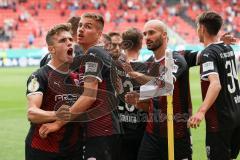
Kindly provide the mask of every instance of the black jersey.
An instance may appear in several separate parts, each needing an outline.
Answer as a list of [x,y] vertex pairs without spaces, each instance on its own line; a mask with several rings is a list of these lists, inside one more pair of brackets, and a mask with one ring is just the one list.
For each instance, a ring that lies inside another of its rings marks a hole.
[[111,70],[113,63],[112,59],[105,49],[99,46],[95,46],[90,48],[89,48],[86,54],[81,56],[75,57],[72,68],[74,68],[78,70],[80,77],[84,78],[89,76],[94,77],[98,80],[98,87],[97,98],[96,100],[87,111],[88,113],[88,122],[86,122],[86,133],[87,137],[107,136],[115,134],[119,134],[121,131],[117,109],[117,99],[115,95],[115,90],[112,83],[111,78]]
[[[174,134],[175,138],[181,138],[189,135],[189,130],[187,127],[187,121],[190,115],[191,101],[189,98],[190,96],[188,78],[188,71],[187,64],[183,56],[176,52],[173,52],[174,65],[173,74],[175,78],[174,88],[173,95],[173,102],[174,124]],[[167,96],[161,96],[159,97],[155,97],[151,99],[149,114],[146,130],[149,134],[154,134],[161,137],[167,137]],[[148,74],[156,77],[160,75],[159,70],[165,63],[165,57],[155,62],[154,58],[150,58],[147,62],[148,66]]]
[[192,102],[190,86],[189,71],[190,68],[196,66],[200,65],[199,64],[198,59],[200,52],[198,51],[187,50],[184,50],[180,51],[174,51],[177,53],[183,56],[185,59],[187,63],[188,68],[186,70],[183,74],[182,77],[184,77],[183,83],[185,80],[185,83],[181,84],[186,90],[185,94],[187,95],[184,97],[188,98],[188,104],[189,114],[191,117],[192,113]]
[[[123,89],[122,93],[118,95],[119,104],[118,105],[119,117],[122,124],[124,130],[124,134],[129,135],[129,134],[138,135],[142,135],[145,128],[146,123],[147,119],[147,113],[140,109],[135,108],[135,106],[126,103],[125,100],[125,95],[127,92],[134,91],[139,91],[140,89],[141,84],[140,84],[135,80],[130,78],[123,69],[120,63],[115,63],[120,65],[117,65],[117,71],[118,75],[121,79]],[[145,74],[146,72],[147,67],[145,63],[134,61],[130,62],[130,63],[134,71],[137,71]]]
[[[30,76],[27,82],[27,96],[30,96],[32,94],[42,94],[43,96],[42,103],[40,109],[47,111],[52,111],[56,110],[64,104],[68,105],[72,105],[79,97],[79,93],[74,81],[69,75],[69,73],[63,73],[58,71],[48,64],[43,67],[39,69]],[[31,123],[29,132],[26,138],[26,144],[32,148],[35,149],[47,152],[64,154],[73,151],[77,147],[79,138],[81,137],[80,132],[80,123],[72,123],[70,122],[63,127],[59,130],[55,132],[48,135],[47,138],[43,139],[39,136],[39,129],[42,125],[40,124]]]
[[205,98],[209,85],[208,76],[211,74],[218,74],[221,85],[221,89],[219,95],[214,103],[207,112],[205,116],[206,121],[206,125],[207,131],[212,132],[231,128],[236,126],[237,123],[239,123],[240,111],[240,93],[236,67],[234,51],[231,47],[222,43],[214,43],[216,44],[211,44],[202,51],[200,61],[201,84],[203,100]]

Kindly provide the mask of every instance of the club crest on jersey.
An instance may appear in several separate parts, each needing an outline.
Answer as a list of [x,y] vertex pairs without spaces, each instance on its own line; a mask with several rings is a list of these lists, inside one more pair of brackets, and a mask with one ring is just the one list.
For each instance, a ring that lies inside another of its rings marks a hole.
[[86,72],[97,72],[98,64],[99,63],[91,62],[86,62],[85,68],[86,66],[85,71]]
[[28,91],[33,92],[37,91],[39,89],[39,85],[40,86],[38,81],[36,77],[34,77],[28,85]]

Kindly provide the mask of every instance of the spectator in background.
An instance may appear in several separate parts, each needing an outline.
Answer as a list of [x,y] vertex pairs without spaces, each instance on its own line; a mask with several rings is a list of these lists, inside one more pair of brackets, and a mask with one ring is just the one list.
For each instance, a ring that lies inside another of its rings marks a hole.
[[35,41],[35,37],[34,34],[31,33],[28,37],[28,44],[29,46],[33,45],[34,41]]

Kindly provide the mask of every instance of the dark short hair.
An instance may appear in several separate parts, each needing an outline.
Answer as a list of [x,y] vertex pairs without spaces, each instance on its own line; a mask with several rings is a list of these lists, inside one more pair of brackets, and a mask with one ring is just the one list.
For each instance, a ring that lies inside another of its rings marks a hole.
[[108,35],[111,39],[113,36],[120,36],[121,38],[121,34],[118,32],[109,32]]
[[65,23],[61,24],[58,24],[56,25],[47,32],[46,38],[46,42],[48,45],[52,45],[53,44],[52,37],[60,32],[65,31],[67,31],[71,33],[71,24],[69,23]]
[[211,11],[206,11],[199,15],[196,21],[199,24],[204,25],[207,30],[208,34],[213,35],[217,35],[223,24],[223,20],[221,16],[215,12]]
[[123,49],[132,49],[140,46],[141,44],[142,38],[143,40],[143,35],[141,31],[136,28],[132,27],[134,28],[131,28],[122,33],[123,45],[122,44]]
[[98,23],[99,25],[99,27],[102,31],[104,27],[104,20],[102,16],[102,15],[95,13],[85,13],[80,17],[84,18],[88,18],[92,19]]
[[110,42],[111,42],[111,37],[108,35],[104,33],[102,35],[104,38],[106,40]]
[[67,22],[71,24],[72,28],[72,34],[75,35],[77,34],[78,25],[81,18],[80,16],[74,16],[70,18]]

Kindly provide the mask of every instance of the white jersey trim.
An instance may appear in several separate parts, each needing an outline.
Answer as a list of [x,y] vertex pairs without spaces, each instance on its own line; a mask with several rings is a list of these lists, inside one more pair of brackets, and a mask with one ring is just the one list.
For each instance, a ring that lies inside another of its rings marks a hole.
[[39,94],[43,95],[43,93],[38,91],[39,92],[35,92],[27,94],[26,96],[29,96]]
[[207,76],[215,74],[216,75],[220,75],[216,72],[211,72],[206,74],[205,74],[201,76],[201,80],[208,81],[209,81],[207,77],[206,79]]
[[96,78],[101,84],[102,80],[100,77],[92,75],[85,75],[87,76],[83,76],[83,80],[84,79],[87,77],[91,77]]

